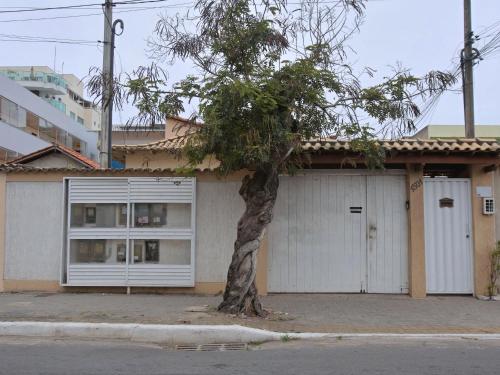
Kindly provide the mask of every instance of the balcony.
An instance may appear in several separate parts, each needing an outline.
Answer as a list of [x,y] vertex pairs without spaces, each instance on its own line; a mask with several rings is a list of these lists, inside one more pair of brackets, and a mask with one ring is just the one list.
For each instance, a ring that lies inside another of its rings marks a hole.
[[36,72],[4,70],[0,70],[0,74],[1,74],[17,82],[30,91],[42,91],[45,93],[52,95],[63,95],[67,93],[67,83],[63,78],[56,74],[41,72]]
[[66,114],[66,105],[62,102],[56,99],[48,98],[42,98],[54,107],[65,114]]

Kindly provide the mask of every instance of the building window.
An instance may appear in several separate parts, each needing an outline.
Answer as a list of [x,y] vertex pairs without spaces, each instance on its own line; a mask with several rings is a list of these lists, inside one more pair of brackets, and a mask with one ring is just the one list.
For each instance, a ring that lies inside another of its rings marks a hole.
[[71,227],[81,227],[92,228],[90,227],[106,228],[125,227],[127,218],[127,204],[109,204],[103,203],[101,204],[72,204],[71,209],[71,219],[70,223]]
[[132,225],[135,227],[160,227],[183,228],[189,228],[191,221],[191,209],[190,204],[164,203],[136,203],[133,207],[133,221]]
[[76,119],[76,114],[74,112],[70,111],[70,118],[74,120]]
[[31,112],[27,111],[26,114],[26,131],[33,135],[38,137],[39,135],[39,126],[40,118],[36,115]]
[[0,163],[6,163],[11,161],[21,156],[23,156],[19,153],[2,147],[0,147]]
[[84,125],[84,119],[78,116],[77,118],[77,122],[82,125]]
[[70,264],[95,263],[103,263],[110,264],[125,263],[126,259],[125,250],[126,252],[126,245],[124,240],[118,239],[73,239],[70,244]]
[[191,262],[191,248],[189,240],[176,240],[154,239],[136,239],[132,241],[130,259],[130,264],[158,264],[181,265],[189,265]]
[[18,115],[18,106],[14,103],[6,98],[0,97],[0,120],[1,120],[9,124],[17,127],[19,126],[18,121],[19,120]]
[[49,142],[56,142],[57,140],[57,129],[54,125],[44,120],[40,122],[39,132],[40,134],[40,138],[41,138]]

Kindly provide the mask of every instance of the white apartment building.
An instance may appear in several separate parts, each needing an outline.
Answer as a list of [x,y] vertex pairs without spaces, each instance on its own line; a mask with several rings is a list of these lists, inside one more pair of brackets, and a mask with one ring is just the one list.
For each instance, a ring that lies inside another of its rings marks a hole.
[[4,66],[0,68],[0,75],[3,75],[17,82],[22,86],[49,103],[54,107],[85,127],[90,130],[97,131],[100,129],[101,113],[99,108],[90,101],[84,98],[84,86],[80,79],[72,74],[59,74],[55,72],[50,68],[46,66]]
[[[19,156],[25,155],[49,146],[53,143],[62,144],[87,156],[94,160],[98,159],[98,152],[97,145],[98,133],[89,130],[54,106],[26,89],[15,81],[0,75],[0,164],[9,161]],[[57,91],[58,82],[47,81],[42,83],[48,91]]]

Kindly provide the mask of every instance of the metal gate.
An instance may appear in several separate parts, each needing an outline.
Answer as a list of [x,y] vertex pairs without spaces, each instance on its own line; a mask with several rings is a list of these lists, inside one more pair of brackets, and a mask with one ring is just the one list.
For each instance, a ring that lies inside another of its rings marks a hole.
[[424,182],[425,249],[425,254],[427,289],[427,293],[446,293],[469,294],[473,292],[472,254],[471,237],[471,206],[470,179],[427,178]]
[[407,218],[405,206],[405,176],[400,174],[392,176],[378,175],[313,173],[300,176],[282,177],[273,219],[269,231],[269,292],[341,292],[402,293],[407,292]]

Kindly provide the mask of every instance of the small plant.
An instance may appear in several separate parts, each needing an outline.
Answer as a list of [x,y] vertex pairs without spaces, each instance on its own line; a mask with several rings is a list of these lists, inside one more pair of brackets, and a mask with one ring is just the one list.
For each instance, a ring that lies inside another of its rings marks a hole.
[[291,337],[287,334],[281,336],[281,341],[284,343],[289,342],[291,339]]
[[497,295],[498,289],[497,282],[500,276],[500,242],[499,240],[495,249],[491,252],[490,257],[490,281],[488,287],[488,295],[490,299]]

